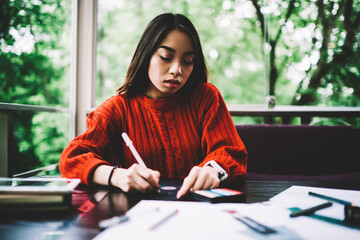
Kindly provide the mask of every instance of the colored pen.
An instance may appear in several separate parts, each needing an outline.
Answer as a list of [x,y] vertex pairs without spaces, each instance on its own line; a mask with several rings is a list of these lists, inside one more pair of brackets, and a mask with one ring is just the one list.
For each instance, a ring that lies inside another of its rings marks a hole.
[[246,216],[242,216],[241,214],[237,213],[233,214],[233,215],[235,218],[236,219],[244,224],[255,231],[260,233],[263,234],[269,234],[276,233],[277,231],[256,221]]
[[136,160],[139,164],[140,165],[146,168],[147,168],[146,165],[142,159],[133,145],[132,142],[128,136],[127,133],[123,132],[122,135],[123,138],[126,144],[130,149],[132,153]]
[[312,196],[318,197],[326,200],[339,203],[345,205],[352,205],[352,203],[350,202],[335,198],[331,197],[316,193],[312,192],[307,193]]
[[116,224],[122,223],[130,220],[130,218],[132,219],[135,217],[144,217],[144,215],[148,215],[154,212],[158,212],[159,210],[159,208],[153,208],[142,211],[134,216],[122,215],[124,216],[115,216],[108,219],[101,220],[99,223],[99,227],[102,229],[104,229],[112,226]]
[[312,214],[316,211],[322,209],[332,206],[333,203],[331,202],[327,202],[322,204],[321,204],[310,208],[298,211],[290,214],[290,217],[295,217],[304,215],[308,215]]
[[178,210],[175,210],[165,217],[158,222],[151,226],[149,230],[153,230],[155,229],[171,218],[177,214],[178,212]]
[[99,227],[102,229],[104,229],[119,223],[125,222],[129,220],[129,217],[124,215],[125,216],[115,216],[111,218],[107,219],[105,219],[99,222]]

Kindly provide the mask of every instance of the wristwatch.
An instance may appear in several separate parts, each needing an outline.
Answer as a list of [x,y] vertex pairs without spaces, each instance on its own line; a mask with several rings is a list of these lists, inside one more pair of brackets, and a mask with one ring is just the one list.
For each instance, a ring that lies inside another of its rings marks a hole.
[[220,181],[223,181],[227,179],[228,178],[228,174],[216,161],[212,160],[208,162],[203,166],[206,167],[204,166],[209,166],[215,168],[219,172],[218,176]]

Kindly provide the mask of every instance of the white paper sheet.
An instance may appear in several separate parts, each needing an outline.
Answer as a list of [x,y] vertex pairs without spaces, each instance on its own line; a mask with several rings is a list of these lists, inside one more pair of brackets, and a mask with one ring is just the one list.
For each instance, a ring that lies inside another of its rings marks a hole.
[[[241,204],[229,203],[213,204],[202,202],[190,202],[143,200],[127,212],[130,220],[107,229],[98,235],[94,240],[129,239],[196,239],[217,240],[222,239],[226,240],[239,239],[245,240],[250,239],[344,239],[360,239],[360,228],[353,228],[342,225],[343,211],[343,205],[335,204],[331,207],[315,212],[321,217],[303,216],[293,218],[289,216],[291,212],[290,208],[296,207],[302,209],[327,201],[309,196],[307,192],[311,191],[330,196],[340,198],[347,201],[356,202],[360,201],[360,191],[350,191],[342,190],[293,186],[266,202],[250,204],[240,203]],[[234,218],[231,214],[226,212],[230,210],[251,218],[277,231],[277,233],[265,235],[256,232]],[[154,230],[150,230],[151,226],[175,209],[179,212]],[[148,215],[142,214],[150,209],[158,209],[158,211]],[[334,217],[334,222],[326,219]],[[326,218],[321,219],[322,215]]]
[[[127,214],[130,218],[129,222],[122,223],[108,229],[99,234],[95,239],[98,240],[104,239],[108,240],[115,239],[174,239],[194,240],[205,239],[238,239],[240,235],[236,232],[246,229],[246,226],[235,221],[231,215],[222,211],[217,210],[214,206],[209,203],[190,202],[160,201],[144,200],[137,204],[134,208],[130,209]],[[155,230],[150,230],[151,226],[157,222],[174,209],[178,209],[178,213],[159,226]],[[136,218],[136,215],[148,210],[148,209],[160,208],[159,212],[155,213],[150,216],[145,216],[141,218]],[[253,239],[251,238],[242,238],[245,239]],[[133,220],[130,219],[133,215]]]

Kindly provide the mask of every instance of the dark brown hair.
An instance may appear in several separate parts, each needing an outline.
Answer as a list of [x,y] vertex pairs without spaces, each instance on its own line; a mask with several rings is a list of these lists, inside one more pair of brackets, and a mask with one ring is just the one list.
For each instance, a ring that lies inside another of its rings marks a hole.
[[134,94],[144,93],[149,83],[148,71],[150,60],[152,56],[169,32],[176,29],[181,31],[188,35],[192,42],[195,53],[193,70],[186,84],[187,88],[193,86],[200,82],[207,82],[208,72],[199,37],[197,32],[194,26],[188,18],[180,14],[164,13],[154,18],[147,26],[141,37],[127,71],[125,82],[122,86],[117,89],[117,94],[122,94],[126,93],[130,95],[136,95]]

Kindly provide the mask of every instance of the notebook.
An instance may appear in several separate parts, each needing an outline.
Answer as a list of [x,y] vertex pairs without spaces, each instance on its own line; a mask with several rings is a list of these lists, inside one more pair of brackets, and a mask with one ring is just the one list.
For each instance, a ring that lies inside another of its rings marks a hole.
[[68,210],[71,208],[72,196],[72,192],[80,182],[80,179],[54,178],[0,178],[0,212],[19,212],[23,211],[27,212],[32,211],[64,210]]

